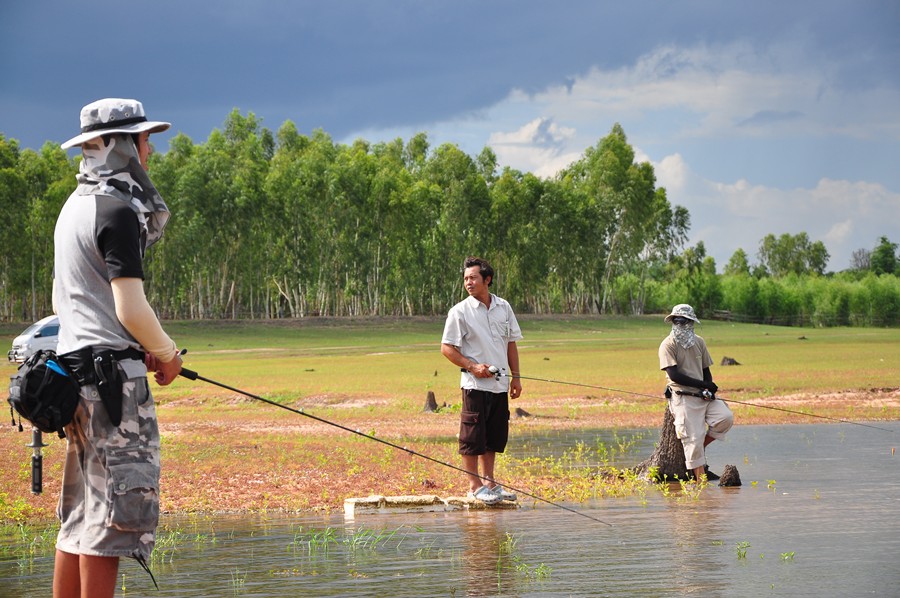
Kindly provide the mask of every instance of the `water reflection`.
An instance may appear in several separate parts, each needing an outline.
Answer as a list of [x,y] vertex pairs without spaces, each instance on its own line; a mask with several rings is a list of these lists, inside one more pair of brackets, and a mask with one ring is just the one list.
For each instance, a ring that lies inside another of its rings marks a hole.
[[[680,596],[690,594],[724,598],[763,595],[796,596],[897,596],[900,578],[896,555],[900,549],[900,456],[890,453],[900,434],[900,422],[890,422],[891,434],[838,425],[737,426],[716,449],[717,464],[737,464],[744,485],[739,488],[709,487],[697,495],[650,490],[645,497],[614,498],[566,505],[613,524],[611,528],[542,503],[530,504],[516,511],[467,512],[365,516],[346,522],[341,515],[270,515],[163,518],[166,526],[183,534],[176,548],[154,565],[162,589],[158,593],[136,565],[123,563],[119,596],[400,596]],[[0,537],[0,595],[14,598],[49,594],[53,556],[28,557],[29,538]],[[638,463],[651,453],[657,430],[649,430],[645,440],[630,453],[630,463]],[[563,436],[560,444],[595,443],[598,431]],[[528,441],[549,455],[564,448],[535,436]],[[736,550],[746,544],[744,559]]]
[[697,557],[717,545],[724,545],[724,538],[729,536],[727,519],[734,488],[696,490],[694,483],[687,483],[684,491],[679,487],[674,493],[674,499],[666,502],[665,516],[669,525],[667,533],[674,541],[672,576],[684,593],[702,593],[708,596],[719,596],[726,589],[727,579],[724,563],[716,559],[707,559],[701,567]]
[[468,514],[460,527],[463,545],[462,554],[462,564],[464,571],[464,592],[466,596],[515,595],[515,578],[512,574],[513,564],[515,537],[498,528],[498,520],[493,512],[476,511]]

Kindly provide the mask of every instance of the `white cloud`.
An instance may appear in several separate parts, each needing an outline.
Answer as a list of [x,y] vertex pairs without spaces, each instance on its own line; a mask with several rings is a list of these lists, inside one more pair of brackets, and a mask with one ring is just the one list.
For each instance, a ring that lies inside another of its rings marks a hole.
[[551,119],[545,118],[536,118],[514,131],[508,132],[499,131],[491,133],[487,142],[495,152],[501,164],[517,164],[517,169],[530,172],[543,177],[551,176],[580,156],[578,152],[564,152],[566,142],[576,134],[574,129],[560,126]]
[[[812,240],[823,240],[832,257],[830,269],[847,268],[853,249],[874,247],[878,237],[893,232],[885,229],[900,210],[900,196],[882,182],[864,180],[881,170],[886,180],[894,180],[893,168],[872,169],[872,160],[887,159],[876,148],[891,148],[900,138],[900,92],[887,87],[849,90],[834,85],[834,66],[815,57],[800,34],[796,39],[759,48],[742,42],[718,46],[659,47],[628,66],[611,70],[595,69],[534,94],[515,89],[495,105],[427,128],[432,143],[454,142],[473,155],[486,143],[493,148],[501,165],[549,177],[578,158],[620,122],[640,161],[653,162],[659,186],[666,187],[671,203],[686,206],[692,215],[691,244],[702,240],[721,268],[738,247],[754,257],[764,235],[806,232]],[[846,152],[848,139],[872,143],[867,153]],[[837,163],[844,168],[841,181],[829,171]],[[854,178],[852,172],[868,173]]]
[[[676,194],[684,190],[687,183],[688,178],[691,174],[681,155],[677,153],[673,155],[664,157],[658,164],[654,165],[654,171],[657,177],[657,185],[661,187],[665,187],[669,196],[674,192]],[[648,157],[642,156],[639,160],[636,153],[636,161],[641,162],[650,161]]]
[[[702,240],[709,255],[713,256],[720,270],[737,249],[742,249],[754,260],[760,242],[766,235],[797,234],[805,232],[812,241],[823,241],[831,256],[829,270],[840,270],[848,267],[852,251],[861,248],[873,249],[881,235],[891,235],[894,215],[900,213],[900,193],[891,192],[880,184],[823,179],[813,188],[780,189],[751,183],[743,179],[730,184],[701,179],[685,165],[677,171],[684,176],[683,185],[667,188],[670,203],[686,206],[691,213],[692,225],[689,243],[693,245]],[[670,162],[681,162],[671,155],[653,167],[663,174],[669,170],[663,165]]]

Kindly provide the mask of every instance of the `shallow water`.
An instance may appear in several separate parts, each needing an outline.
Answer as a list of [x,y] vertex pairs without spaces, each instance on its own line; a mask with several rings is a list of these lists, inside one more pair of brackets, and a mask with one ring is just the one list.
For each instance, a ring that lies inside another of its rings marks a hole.
[[[179,530],[181,537],[174,550],[161,545],[153,568],[161,585],[159,593],[135,563],[123,562],[118,596],[445,596],[460,595],[733,596],[900,596],[900,456],[891,452],[900,442],[900,422],[878,423],[893,433],[849,425],[736,426],[725,441],[710,446],[709,457],[714,472],[729,464],[737,465],[744,485],[739,488],[709,487],[698,498],[666,496],[651,488],[644,497],[613,498],[565,505],[608,523],[611,527],[545,504],[523,500],[520,510],[406,515],[364,515],[348,521],[342,516],[167,517],[162,530]],[[0,596],[49,595],[53,557],[0,559]],[[636,432],[617,430],[513,438],[510,453],[556,454],[580,441],[593,446],[598,435],[608,444]],[[633,465],[650,455],[658,432],[646,429],[629,454],[615,458],[620,466]]]

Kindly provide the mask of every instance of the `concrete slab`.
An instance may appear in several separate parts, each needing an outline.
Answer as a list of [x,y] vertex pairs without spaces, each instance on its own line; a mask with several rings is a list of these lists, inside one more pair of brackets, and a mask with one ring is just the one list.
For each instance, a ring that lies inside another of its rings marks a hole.
[[514,502],[501,502],[490,506],[481,501],[464,497],[452,497],[442,498],[435,495],[415,495],[386,497],[379,495],[371,495],[367,497],[344,499],[344,511],[345,517],[352,518],[359,515],[434,512],[442,512],[463,510],[510,509],[517,509],[518,505]]

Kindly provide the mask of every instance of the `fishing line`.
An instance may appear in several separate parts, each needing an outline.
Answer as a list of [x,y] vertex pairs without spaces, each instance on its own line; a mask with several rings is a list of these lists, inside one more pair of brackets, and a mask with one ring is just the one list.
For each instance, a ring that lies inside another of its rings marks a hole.
[[[345,426],[306,412],[301,409],[295,409],[251,393],[202,376],[190,369],[182,368],[179,375],[191,380],[200,380],[225,389],[230,390],[254,399],[341,429],[346,431],[383,444],[429,461],[469,475],[478,475],[465,469],[390,442]],[[549,500],[516,487],[503,483],[504,486],[520,494],[602,524],[612,527],[612,524],[577,510]],[[500,484],[496,479],[479,476],[495,484]]]
[[[799,411],[778,407],[758,404],[724,397],[715,397],[732,403],[761,408],[766,409],[776,410],[788,413],[827,420],[870,428],[893,433],[894,430],[863,423],[857,422]],[[502,373],[498,370],[495,375],[500,376],[546,382],[550,383],[575,386],[598,389],[627,394],[659,400],[658,396],[649,394],[602,386],[549,379],[525,376]]]

